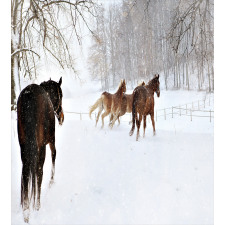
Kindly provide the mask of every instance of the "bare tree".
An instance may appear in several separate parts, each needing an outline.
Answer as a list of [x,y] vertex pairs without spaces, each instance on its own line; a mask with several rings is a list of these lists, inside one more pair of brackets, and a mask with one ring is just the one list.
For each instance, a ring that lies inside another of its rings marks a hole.
[[[214,79],[213,68],[213,51],[214,47],[213,40],[214,31],[213,22],[213,0],[196,0],[188,1],[180,0],[178,5],[175,10],[172,24],[170,30],[168,34],[168,39],[175,53],[176,58],[179,59],[179,54],[185,57],[187,61],[192,60],[196,61],[197,65],[198,75],[198,89],[201,89],[201,87],[204,82],[205,77],[204,74],[207,73],[208,75],[208,88],[210,92],[213,88],[210,81]],[[187,74],[188,83],[189,82],[188,73]]]
[[16,99],[15,90],[15,80],[17,76],[19,80],[21,75],[37,76],[38,69],[37,68],[37,61],[44,55],[52,58],[59,64],[61,68],[70,68],[75,72],[73,55],[68,44],[75,35],[80,44],[82,40],[78,27],[79,23],[83,21],[87,28],[91,31],[87,22],[87,15],[95,16],[95,3],[91,0],[84,1],[80,0],[11,0],[11,24],[12,28],[11,43],[11,100],[12,108],[14,108]]
[[[213,52],[214,47],[213,42],[214,31],[213,22],[213,0],[134,0],[123,0],[121,4],[111,5],[108,10],[101,16],[101,20],[104,25],[104,29],[100,29],[101,45],[105,47],[106,51],[102,51],[102,56],[105,60],[108,70],[104,70],[104,79],[107,79],[109,86],[113,86],[117,83],[117,79],[125,78],[128,84],[134,86],[138,80],[144,79],[147,80],[151,78],[152,74],[159,72],[164,80],[166,89],[172,88],[201,89],[212,91],[214,82],[213,63],[214,59]],[[98,45],[93,45],[91,51],[93,52],[96,46],[100,49]],[[91,66],[93,72],[95,68]]]

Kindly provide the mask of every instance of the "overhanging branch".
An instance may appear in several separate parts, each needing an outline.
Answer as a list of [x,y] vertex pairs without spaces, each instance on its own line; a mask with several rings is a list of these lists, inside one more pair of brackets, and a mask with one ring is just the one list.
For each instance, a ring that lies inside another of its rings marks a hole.
[[21,52],[25,52],[28,51],[33,53],[37,55],[39,58],[40,60],[40,55],[31,49],[25,48],[21,49],[18,49],[14,51],[11,55],[11,58],[13,58],[13,57]]

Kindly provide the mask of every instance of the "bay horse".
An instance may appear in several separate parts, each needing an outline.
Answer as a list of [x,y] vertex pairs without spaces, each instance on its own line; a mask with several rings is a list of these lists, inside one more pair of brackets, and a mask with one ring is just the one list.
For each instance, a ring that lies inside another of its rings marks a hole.
[[100,116],[104,108],[104,112],[101,117],[102,117],[102,129],[104,126],[104,117],[105,117],[111,113],[112,116],[113,114],[113,119],[110,124],[111,129],[112,128],[120,112],[122,104],[122,99],[123,95],[126,91],[126,84],[124,78],[120,83],[117,91],[113,94],[107,92],[103,92],[101,95],[101,96],[95,103],[95,104],[90,107],[89,114],[90,119],[91,117],[91,115],[94,110],[98,108],[99,109],[98,114],[96,120],[96,127]]
[[[144,130],[143,134],[143,138],[145,135],[146,121],[146,117],[149,113],[150,114],[153,128],[153,133],[155,136],[155,131],[154,110],[154,93],[156,93],[158,98],[159,96],[160,98],[160,89],[159,74],[156,74],[153,79],[149,81],[147,85],[143,86],[139,86],[135,88],[133,92],[134,96],[133,95],[132,112],[132,127],[129,134],[132,136],[135,128],[135,123],[136,121],[137,131],[136,141],[138,141],[139,133],[140,126],[142,121],[142,116],[144,121],[143,126]],[[139,113],[139,117],[138,119],[138,115]]]
[[[122,101],[121,109],[119,114],[117,118],[119,125],[120,123],[120,119],[118,119],[126,113],[131,113],[132,111],[133,93],[131,94],[123,94]],[[139,85],[138,83],[138,86],[144,86],[145,84],[144,80],[143,83],[142,81]],[[113,119],[113,114],[111,114],[110,121],[110,123]]]
[[23,89],[19,96],[17,103],[17,124],[18,136],[21,152],[22,167],[21,184],[21,204],[23,211],[24,221],[28,223],[29,221],[30,204],[33,199],[33,208],[39,211],[40,205],[41,188],[43,173],[43,168],[46,152],[46,145],[49,144],[51,150],[52,164],[50,186],[54,181],[56,152],[55,143],[55,114],[60,125],[62,125],[64,118],[62,103],[62,89],[61,91],[62,77],[58,82],[50,80],[46,82],[42,82],[40,85],[32,84]]

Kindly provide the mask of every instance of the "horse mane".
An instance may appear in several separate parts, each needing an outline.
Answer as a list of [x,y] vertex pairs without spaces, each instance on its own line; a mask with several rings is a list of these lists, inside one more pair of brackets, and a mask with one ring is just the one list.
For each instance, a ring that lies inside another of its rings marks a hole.
[[118,93],[121,88],[122,88],[123,84],[125,84],[125,80],[123,78],[120,82],[116,93]]
[[118,89],[120,89],[124,81],[122,78],[119,84]]
[[138,86],[145,86],[145,82],[144,81],[140,81],[142,82],[138,83]]
[[149,86],[153,84],[155,81],[159,79],[159,74],[155,74],[154,76],[148,83]]

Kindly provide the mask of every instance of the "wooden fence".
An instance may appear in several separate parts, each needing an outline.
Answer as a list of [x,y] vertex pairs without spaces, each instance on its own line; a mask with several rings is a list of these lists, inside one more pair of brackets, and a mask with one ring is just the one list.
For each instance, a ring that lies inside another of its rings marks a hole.
[[[181,105],[169,107],[170,108],[156,109],[155,110],[155,120],[157,121],[162,118],[165,120],[170,118],[174,118],[176,116],[185,116],[190,117],[190,121],[192,121],[194,117],[204,117],[208,118],[211,123],[214,118],[214,111],[210,109],[211,110],[205,110],[206,107],[213,105],[213,97],[208,97],[210,98],[206,99],[195,101]],[[88,117],[89,113],[81,112],[75,112],[65,111],[65,113],[72,114],[74,114],[78,116],[81,121],[84,117]],[[121,118],[127,118],[128,115],[131,122],[132,117],[130,112],[130,116],[129,114],[125,114],[126,115]],[[92,114],[96,119],[97,114],[98,113],[92,113]]]
[[164,120],[165,120],[170,117],[173,118],[177,115],[182,116],[186,116],[190,117],[191,122],[193,119],[193,117],[205,117],[209,118],[210,123],[214,117],[214,111],[210,109],[211,110],[204,110],[207,106],[211,106],[213,103],[213,99],[214,98],[210,97],[207,99],[190,102],[183,105],[175,106],[169,107],[171,108],[157,109],[155,112],[155,117],[156,121],[160,118],[162,118],[163,116]]

